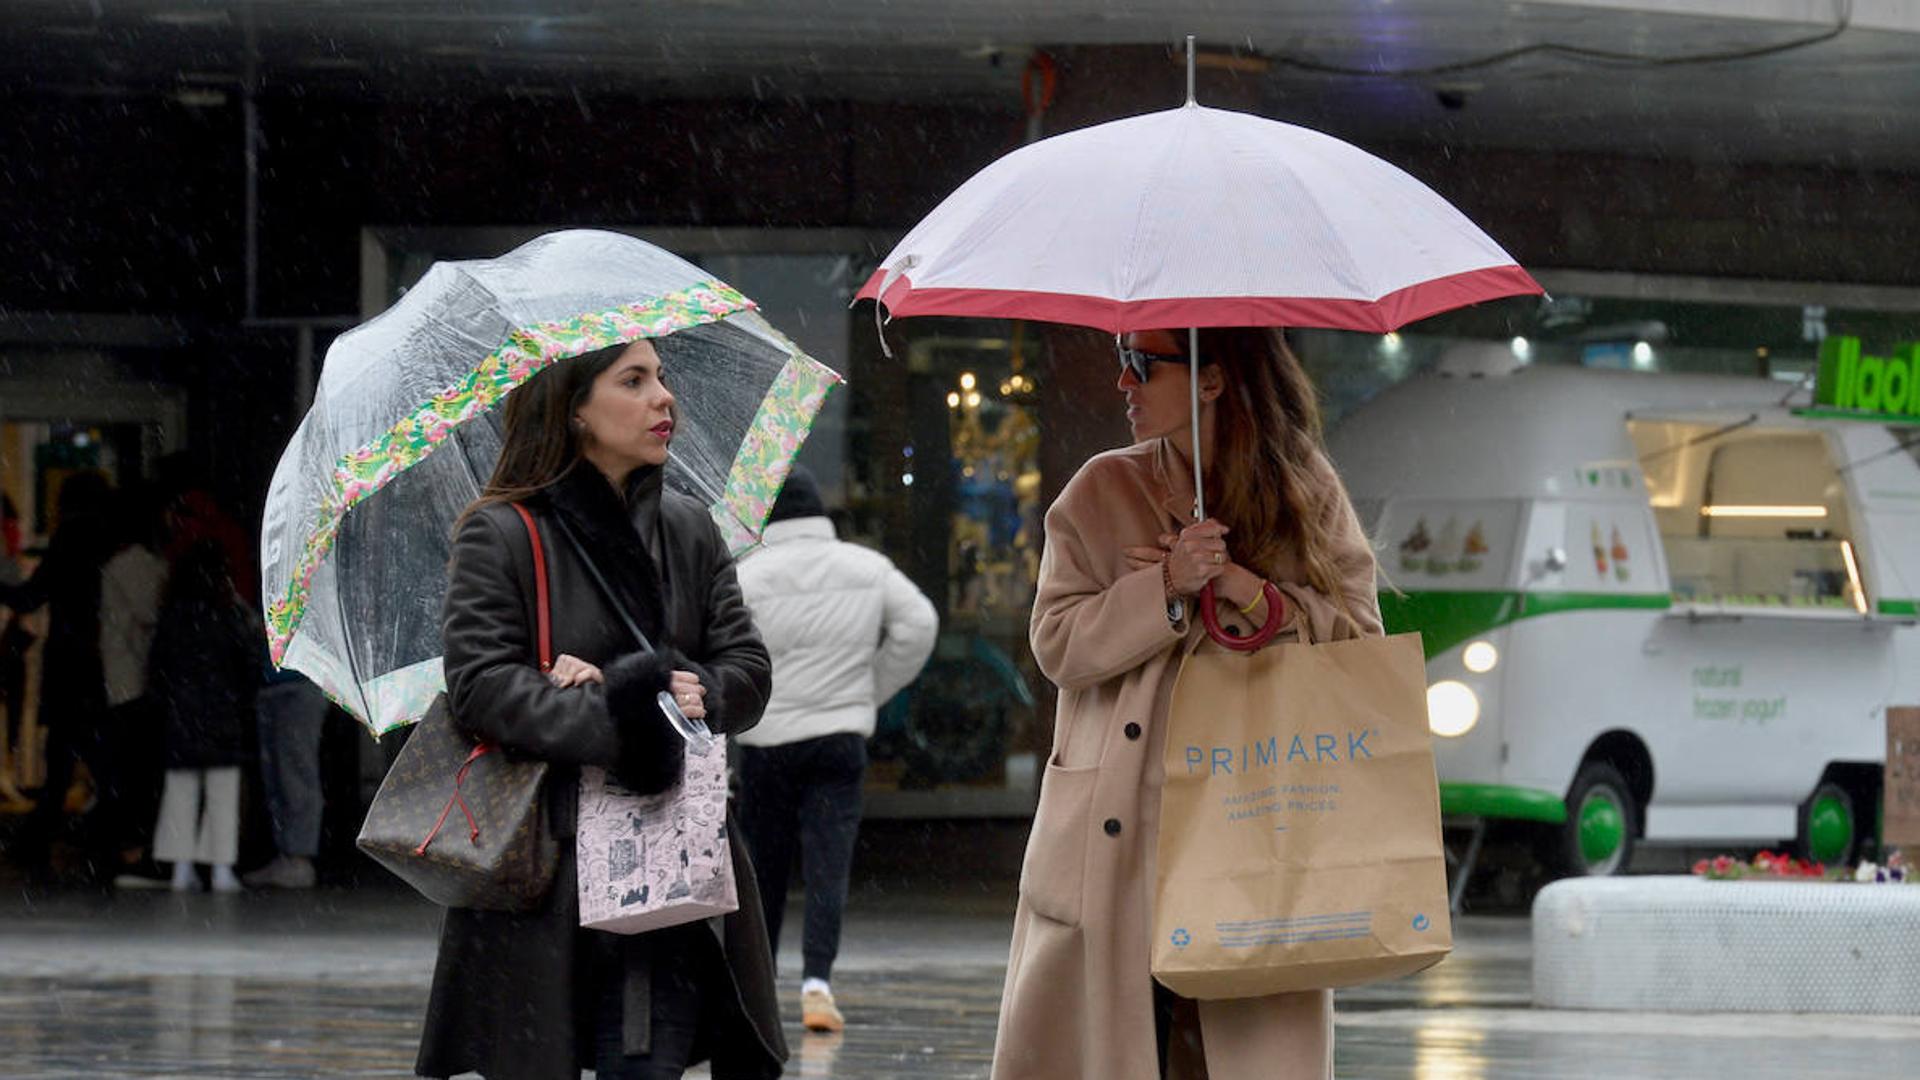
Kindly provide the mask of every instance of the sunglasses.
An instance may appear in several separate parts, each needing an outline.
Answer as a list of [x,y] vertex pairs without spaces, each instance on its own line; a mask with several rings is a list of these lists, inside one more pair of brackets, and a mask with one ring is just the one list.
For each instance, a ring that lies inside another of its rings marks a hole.
[[[1114,350],[1119,358],[1119,369],[1133,373],[1133,379],[1144,383],[1152,374],[1151,363],[1179,363],[1183,368],[1187,363],[1187,355],[1182,352],[1145,352],[1114,342]],[[1201,357],[1200,368],[1214,362],[1208,357]]]
[[1116,345],[1118,363],[1122,370],[1131,373],[1137,382],[1146,383],[1150,377],[1150,365],[1158,363],[1186,365],[1189,359],[1183,354],[1163,354],[1146,352],[1122,345]]

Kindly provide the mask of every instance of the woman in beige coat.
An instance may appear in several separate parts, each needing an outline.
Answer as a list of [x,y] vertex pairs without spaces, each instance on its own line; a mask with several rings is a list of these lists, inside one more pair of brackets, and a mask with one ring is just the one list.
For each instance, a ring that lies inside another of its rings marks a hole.
[[1315,1080],[1332,1075],[1331,994],[1322,991],[1243,1000],[1195,1002],[1178,997],[1152,981],[1149,959],[1164,733],[1180,647],[1201,634],[1194,597],[1212,583],[1223,621],[1245,633],[1267,620],[1262,583],[1272,581],[1286,598],[1285,641],[1308,619],[1314,641],[1380,634],[1374,556],[1324,450],[1313,387],[1276,330],[1201,330],[1199,441],[1210,519],[1193,524],[1189,378],[1183,332],[1130,333],[1121,344],[1119,381],[1135,444],[1096,456],[1078,471],[1049,510],[1030,639],[1039,666],[1060,689],[1051,754],[1024,863],[994,1060],[994,1080],[1154,1080],[1162,1076],[1219,1080]]

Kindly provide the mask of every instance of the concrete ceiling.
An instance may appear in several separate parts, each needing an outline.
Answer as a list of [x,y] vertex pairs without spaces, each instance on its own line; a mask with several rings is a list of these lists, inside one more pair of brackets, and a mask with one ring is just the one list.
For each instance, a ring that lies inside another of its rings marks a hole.
[[[1248,58],[1265,114],[1362,140],[1605,152],[1712,162],[1767,161],[1920,171],[1920,4],[1894,0],[1115,0],[669,0],[654,2],[495,0],[432,4],[415,0],[91,0],[13,0],[0,7],[0,47],[11,62],[0,75],[0,110],[49,96],[173,99],[185,106],[223,104],[239,91],[251,51],[260,94],[352,99],[592,98],[601,96],[748,97],[978,103],[1020,109],[1020,73],[1033,48],[1172,44],[1191,32],[1209,49]],[[1312,70],[1317,67],[1403,72],[1471,62],[1546,43],[1622,55],[1609,59],[1546,49],[1466,70],[1382,76]],[[1819,42],[1750,58],[1646,65],[1622,57],[1668,58],[1767,49],[1846,28]],[[1169,62],[1168,104],[1179,102],[1180,74]]]

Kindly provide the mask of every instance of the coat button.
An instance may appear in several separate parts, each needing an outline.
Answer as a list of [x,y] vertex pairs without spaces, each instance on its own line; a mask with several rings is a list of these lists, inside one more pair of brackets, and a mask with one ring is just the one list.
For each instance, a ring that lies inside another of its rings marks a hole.
[[1124,727],[1123,731],[1126,738],[1130,740],[1138,740],[1141,736],[1142,730],[1139,724],[1135,722],[1129,722]]
[[1122,830],[1122,825],[1118,818],[1109,818],[1103,823],[1103,828],[1107,835],[1112,836],[1118,836]]

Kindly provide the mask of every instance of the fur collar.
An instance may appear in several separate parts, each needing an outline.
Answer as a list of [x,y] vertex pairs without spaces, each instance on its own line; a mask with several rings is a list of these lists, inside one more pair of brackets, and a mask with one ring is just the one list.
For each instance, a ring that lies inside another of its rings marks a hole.
[[658,523],[662,468],[641,469],[628,482],[625,500],[596,468],[583,461],[541,493],[546,508],[559,515],[577,538],[630,617],[643,630],[652,645],[660,646],[664,622],[663,583],[660,571],[635,526],[636,520]]

